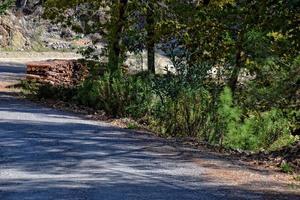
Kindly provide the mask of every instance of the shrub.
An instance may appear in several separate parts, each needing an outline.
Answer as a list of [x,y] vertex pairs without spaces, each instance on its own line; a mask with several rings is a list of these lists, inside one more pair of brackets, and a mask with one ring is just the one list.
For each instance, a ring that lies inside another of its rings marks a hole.
[[[242,135],[246,135],[251,142],[244,146],[241,146],[245,149],[255,150],[258,149],[269,149],[271,145],[272,145],[277,141],[281,140],[282,143],[284,138],[289,137],[291,132],[290,127],[289,121],[284,115],[281,110],[276,109],[272,109],[272,110],[261,113],[257,112],[245,119],[244,123],[243,123],[239,129]],[[287,142],[289,141],[284,140]]]
[[89,107],[96,108],[97,106],[97,102],[96,95],[97,97],[96,88],[97,80],[88,78],[79,86],[78,91],[78,92],[75,98],[78,103]]
[[247,142],[246,138],[247,136],[241,134],[238,129],[239,129],[240,123],[241,114],[241,110],[233,105],[233,99],[231,90],[227,87],[225,87],[219,98],[220,98],[218,109],[218,116],[219,114],[218,122],[217,126],[218,126],[216,135],[217,133],[219,140],[222,146],[223,142],[227,146],[245,146],[244,142]]
[[188,137],[196,137],[202,140],[207,140],[207,134],[210,127],[211,114],[214,107],[212,95],[206,82],[209,69],[213,66],[207,63],[191,63],[187,65],[189,56],[185,53],[181,56],[171,53],[170,56],[173,66],[174,74],[167,70],[167,74],[158,76],[152,81],[152,91],[154,95],[154,100],[155,104],[153,108],[151,119],[152,127],[162,134],[167,136]]
[[23,80],[22,79],[21,84],[22,91],[21,91],[24,96],[36,97],[36,96],[38,89],[38,85],[35,81],[31,81]]
[[264,63],[259,65],[259,72],[256,73],[254,80],[245,83],[245,85],[237,97],[242,102],[240,102],[243,107],[250,109],[254,109],[260,111],[265,111],[270,110],[275,107],[283,109],[287,108],[291,108],[295,109],[298,105],[299,108],[299,84],[300,82],[299,75],[300,55],[292,61],[281,60],[273,58],[271,59],[267,59]]
[[233,105],[232,95],[229,88],[225,88],[220,97],[220,105],[218,111],[218,113],[221,119],[223,133],[224,139],[224,145],[228,147],[235,148],[250,150],[266,149],[274,149],[274,147],[284,146],[293,142],[297,139],[291,136],[292,127],[293,119],[288,117],[282,110],[276,109],[274,108],[268,111],[262,112],[242,112],[241,109]]
[[202,88],[197,90],[190,88],[185,88],[178,94],[177,98],[166,97],[157,103],[156,108],[154,112],[155,124],[154,122],[155,127],[165,135],[178,136],[193,136],[191,137],[199,136],[201,137],[205,131],[205,127],[207,124],[208,116],[211,100],[210,93],[206,89]]
[[36,91],[36,92],[35,96],[39,99],[58,99],[64,101],[69,101],[67,102],[73,101],[74,97],[77,93],[77,88],[73,88],[62,86],[55,86],[47,84],[45,85],[39,85]]
[[41,84],[34,81],[26,81],[26,80],[21,82],[22,92],[25,96],[28,96],[32,98],[43,99],[58,99],[64,101],[72,101],[74,97],[77,93],[77,88],[75,87],[72,88],[63,86],[56,86],[49,84]]
[[294,170],[292,166],[288,163],[282,163],[280,166],[280,167],[282,171],[282,172],[287,173],[291,174],[289,173],[293,173]]
[[139,77],[123,75],[112,75],[107,73],[101,78],[94,80],[88,79],[84,82],[80,88],[77,96],[77,100],[81,103],[85,105],[93,107],[98,109],[102,109],[108,114],[115,116],[132,116],[134,117],[141,116],[147,112],[151,101],[151,89],[147,83]]

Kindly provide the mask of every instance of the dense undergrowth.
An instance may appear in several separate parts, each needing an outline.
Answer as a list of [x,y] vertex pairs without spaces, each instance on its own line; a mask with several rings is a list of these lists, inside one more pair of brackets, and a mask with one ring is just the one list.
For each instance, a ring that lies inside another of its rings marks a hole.
[[[27,85],[27,90],[37,98],[52,98],[79,104],[99,110],[103,110],[112,117],[129,117],[146,124],[149,128],[163,136],[170,137],[190,137],[213,144],[218,144],[228,148],[256,151],[263,150],[275,150],[299,140],[298,134],[293,134],[299,127],[299,110],[296,109],[297,101],[290,93],[292,89],[291,85],[298,80],[290,78],[286,81],[287,74],[283,72],[279,73],[272,70],[272,74],[277,74],[277,78],[271,80],[266,84],[257,77],[255,81],[249,80],[238,87],[234,94],[225,84],[218,83],[209,76],[209,67],[197,65],[197,69],[203,69],[196,73],[195,69],[188,69],[175,74],[169,73],[162,75],[150,75],[146,73],[131,74],[117,73],[113,74],[107,73],[102,77],[91,74],[83,83],[78,86],[70,88],[45,85]],[[298,65],[299,59],[298,57],[286,72],[290,73]],[[193,70],[193,76],[190,76],[189,70]],[[281,63],[268,63],[273,66]],[[270,74],[266,73],[266,77]],[[177,71],[180,71],[178,66]]]

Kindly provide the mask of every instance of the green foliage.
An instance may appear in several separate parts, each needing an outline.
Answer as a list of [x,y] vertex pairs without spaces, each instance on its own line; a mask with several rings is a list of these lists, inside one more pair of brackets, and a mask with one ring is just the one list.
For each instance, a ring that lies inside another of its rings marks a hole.
[[254,80],[247,83],[247,86],[243,92],[239,96],[239,97],[243,103],[243,106],[250,108],[254,108],[262,110],[267,110],[274,106],[281,108],[292,108],[297,106],[297,100],[299,97],[299,77],[300,55],[291,60],[287,61],[279,59],[269,58],[265,60],[261,64],[256,63],[256,76]]
[[38,88],[38,84],[36,82],[32,81],[22,80],[21,83],[21,93],[26,96],[31,96],[36,97]]
[[[288,142],[280,146],[290,144],[291,140],[285,140],[285,138],[289,137],[291,132],[290,125],[289,121],[280,110],[273,109],[273,110],[268,111],[261,113],[255,113],[257,114],[246,118],[244,122],[240,128],[240,134],[246,136],[242,140],[235,145],[239,145],[243,149],[248,149],[252,150],[261,149],[269,149],[273,144],[273,147],[276,146],[275,141],[279,145],[283,142]],[[227,143],[231,146],[232,144]]]
[[202,137],[204,136],[208,120],[208,116],[211,102],[211,98],[210,94],[207,90],[203,88],[195,90],[191,88],[184,88],[179,92],[178,96],[174,99],[170,97],[163,97],[156,105],[154,112],[153,127],[156,127],[161,133],[165,135],[178,136]]
[[273,150],[292,143],[297,139],[291,136],[292,126],[295,122],[295,119],[286,115],[282,110],[276,109],[274,108],[268,111],[262,112],[242,112],[241,109],[233,105],[232,95],[229,88],[225,88],[220,97],[220,105],[218,111],[220,117],[221,125],[221,130],[225,131],[222,135],[224,138],[224,145],[228,147],[251,150],[265,149],[266,150]]
[[138,128],[138,124],[136,123],[131,122],[127,124],[127,129],[137,129]]
[[[38,87],[27,85],[27,89],[32,91],[37,98],[54,98],[66,101],[72,101],[97,109],[102,109],[109,115],[121,117],[132,117],[138,119],[143,118],[152,129],[165,136],[182,137],[192,137],[213,143],[218,143],[222,144],[226,147],[250,150],[275,150],[292,143],[299,139],[297,136],[291,136],[291,132],[296,126],[298,112],[291,112],[273,108],[267,111],[261,111],[261,112],[242,109],[234,103],[231,90],[226,86],[219,96],[219,101],[215,102],[213,97],[215,92],[207,87],[193,87],[194,84],[183,84],[175,90],[171,87],[169,91],[164,87],[160,88],[156,85],[159,79],[160,84],[166,84],[166,80],[171,81],[169,76],[159,76],[152,79],[147,78],[144,74],[133,75],[113,74],[106,73],[105,75],[97,78],[92,76],[84,81],[79,87],[73,89],[62,87],[57,87],[46,85],[42,85]],[[175,77],[172,81],[178,81]],[[168,83],[172,85],[175,83]]]
[[282,163],[280,166],[281,170],[285,173],[290,173],[288,174],[293,173],[294,169],[293,168],[290,164],[286,163]]
[[22,94],[31,98],[34,98],[39,100],[44,99],[58,99],[63,101],[67,101],[69,102],[74,100],[74,97],[77,93],[78,92],[76,87],[74,88],[67,87],[63,86],[56,86],[48,84],[42,84],[32,81],[27,81],[25,80],[21,82]]
[[147,105],[151,99],[151,95],[149,86],[143,81],[139,77],[135,77],[117,74],[113,75],[107,73],[102,77],[95,80],[86,80],[80,88],[77,98],[80,103],[97,108],[98,109],[102,109],[108,114],[116,116],[127,116],[125,115],[134,116],[141,115],[147,113]]
[[281,136],[272,144],[270,146],[268,149],[270,151],[274,151],[290,145],[295,144],[296,141],[299,141],[299,136],[294,136],[290,134],[285,134]]
[[6,10],[13,4],[13,0],[1,0],[0,3],[0,14],[1,16],[4,12],[5,13]]
[[73,98],[77,92],[77,89],[75,88],[71,88],[63,86],[56,86],[50,85],[46,84],[48,85],[39,85],[36,91],[36,95],[35,96],[39,99],[59,99],[63,101],[72,101],[73,99]]
[[[231,146],[237,147],[237,145],[246,146],[245,142],[251,141],[251,138],[246,138],[248,137],[239,132],[241,113],[240,109],[234,106],[233,103],[232,93],[230,89],[226,86],[223,91],[220,95],[220,102],[218,110],[219,120],[219,129],[220,133],[219,134],[220,142],[223,143],[223,139],[226,146],[233,145]],[[239,137],[239,141],[238,142],[237,137]]]
[[[55,97],[73,101],[97,109],[102,109],[112,116],[123,116],[146,120],[150,127],[166,136],[187,137],[194,137],[211,143],[220,144],[226,147],[251,150],[275,150],[300,139],[290,133],[299,128],[299,67],[300,63],[299,48],[299,28],[298,23],[299,1],[259,1],[255,0],[243,1],[239,0],[183,1],[172,0],[152,1],[134,1],[58,0],[47,0],[45,16],[85,34],[99,33],[103,36],[107,49],[98,55],[93,46],[80,51],[87,59],[98,60],[104,58],[109,61],[105,65],[109,72],[102,77],[91,68],[91,76],[75,89],[67,91],[63,88],[41,87],[37,90],[29,87],[39,97]],[[145,74],[131,75],[119,73],[121,67],[126,58],[126,51],[140,53],[153,41],[160,43],[159,48],[172,60],[173,72],[168,71],[165,75],[149,75]],[[108,17],[104,20],[98,20],[103,9]],[[150,27],[145,18],[150,15],[154,25]],[[146,37],[149,30],[154,31],[151,36]],[[79,11],[71,14],[70,8]],[[149,2],[153,8],[149,14]],[[241,77],[243,71],[249,73]]]

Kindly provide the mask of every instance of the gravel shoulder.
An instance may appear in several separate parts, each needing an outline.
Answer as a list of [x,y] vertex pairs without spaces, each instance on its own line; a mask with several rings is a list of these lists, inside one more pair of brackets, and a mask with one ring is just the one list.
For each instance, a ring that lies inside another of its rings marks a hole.
[[[270,169],[249,165],[241,161],[228,159],[223,155],[210,152],[204,149],[195,149],[187,146],[175,144],[166,139],[162,139],[150,134],[122,129],[107,123],[86,119],[85,116],[48,108],[13,96],[7,91],[0,91],[0,200],[39,199],[88,200],[106,199],[110,200],[129,199],[162,199],[166,200],[199,199],[300,199],[300,184],[294,180],[292,176]],[[16,60],[6,60],[0,64],[0,83],[5,84],[16,81],[24,76],[25,70],[24,65],[15,65]]]

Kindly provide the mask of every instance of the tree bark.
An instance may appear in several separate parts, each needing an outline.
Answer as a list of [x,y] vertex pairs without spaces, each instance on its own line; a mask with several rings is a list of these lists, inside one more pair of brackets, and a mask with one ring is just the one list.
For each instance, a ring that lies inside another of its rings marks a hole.
[[210,0],[203,0],[203,4],[206,5],[208,5],[210,2]]
[[109,49],[109,58],[108,65],[111,72],[114,72],[119,70],[120,69],[121,55],[121,39],[126,19],[126,10],[128,2],[128,0],[115,0],[114,4],[115,8],[116,9],[112,9],[112,18],[109,39],[109,44],[110,42]]
[[17,0],[16,2],[16,6],[18,9],[19,10],[23,10],[25,7],[27,3],[27,0]]
[[152,0],[150,0],[148,3],[146,20],[147,24],[146,28],[147,30],[147,38],[146,45],[147,49],[148,67],[148,71],[151,73],[155,74],[155,27],[154,22],[155,24],[154,15],[154,6]]
[[238,78],[241,66],[241,52],[238,50],[236,54],[236,64],[233,70],[230,78],[229,85],[231,89],[233,94],[234,94],[237,86]]
[[241,36],[238,36],[236,47],[235,64],[235,65],[231,74],[229,81],[229,86],[231,90],[233,95],[234,95],[237,87],[238,82],[238,78],[243,64],[242,57],[242,53],[243,49],[242,48],[242,34],[239,35]]

